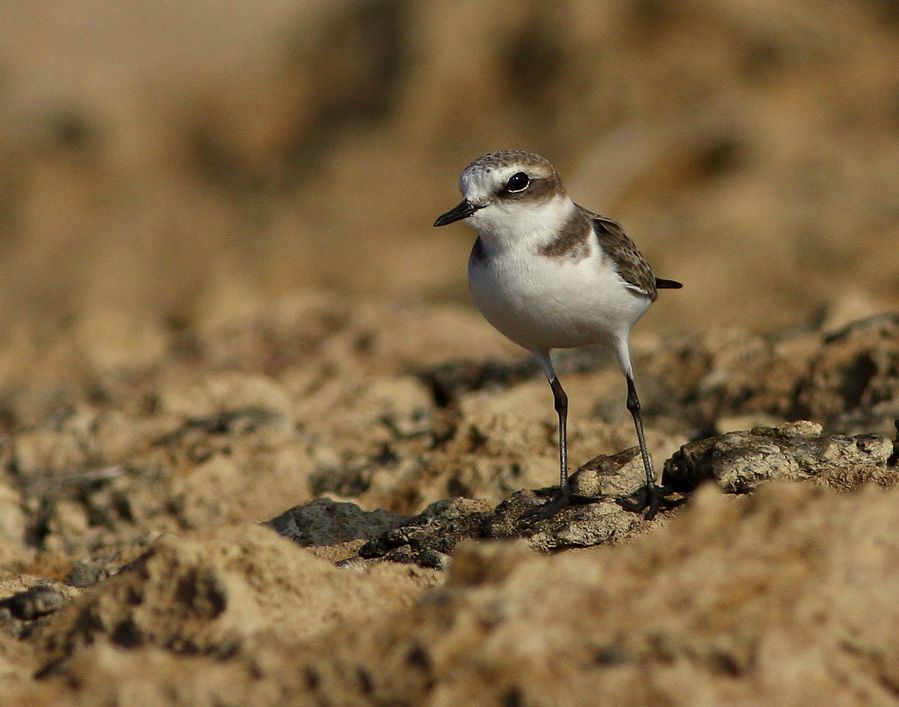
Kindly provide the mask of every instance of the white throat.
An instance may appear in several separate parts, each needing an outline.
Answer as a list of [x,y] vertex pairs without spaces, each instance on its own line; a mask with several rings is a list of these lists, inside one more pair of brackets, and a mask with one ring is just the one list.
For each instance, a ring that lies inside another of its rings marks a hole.
[[524,248],[531,250],[554,241],[574,212],[576,206],[566,194],[559,194],[549,200],[538,203],[530,203],[518,201],[505,203],[498,201],[475,212],[467,221],[476,229],[488,250],[500,252],[511,249]]

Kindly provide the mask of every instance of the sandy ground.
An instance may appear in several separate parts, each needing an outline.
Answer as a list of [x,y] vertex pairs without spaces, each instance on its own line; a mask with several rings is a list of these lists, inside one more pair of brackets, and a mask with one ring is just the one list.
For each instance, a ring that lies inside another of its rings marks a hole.
[[[899,700],[899,441],[899,17],[890,2],[572,2],[563,13],[545,3],[267,2],[265,11],[232,1],[159,6],[136,1],[103,8],[76,3],[0,2],[0,704],[505,704],[896,704]],[[570,453],[582,490],[605,498],[534,525],[521,517],[557,477],[556,418],[549,389],[534,365],[482,321],[465,294],[465,263],[473,235],[461,226],[433,232],[432,219],[458,201],[455,179],[469,158],[510,145],[537,150],[554,160],[576,201],[622,221],[660,275],[684,281],[684,290],[663,293],[632,338],[649,444],[673,504],[650,522],[616,504],[640,475],[622,378],[606,351],[560,352],[557,365],[570,398]]]

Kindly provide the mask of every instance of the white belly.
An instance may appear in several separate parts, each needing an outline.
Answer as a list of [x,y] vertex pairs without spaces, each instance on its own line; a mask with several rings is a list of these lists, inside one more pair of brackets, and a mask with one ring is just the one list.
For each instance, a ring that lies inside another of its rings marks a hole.
[[530,350],[545,351],[554,348],[570,348],[602,343],[614,345],[616,340],[626,339],[631,327],[652,303],[649,297],[628,289],[616,271],[595,254],[582,259],[554,258],[523,251],[493,255],[479,259],[473,255],[469,263],[469,286],[474,301],[487,320],[509,339]]

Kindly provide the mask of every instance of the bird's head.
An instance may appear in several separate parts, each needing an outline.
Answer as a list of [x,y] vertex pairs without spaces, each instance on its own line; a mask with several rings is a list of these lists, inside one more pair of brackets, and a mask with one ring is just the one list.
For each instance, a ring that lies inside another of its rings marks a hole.
[[574,207],[566,193],[556,170],[548,160],[532,152],[501,150],[484,155],[470,163],[462,172],[459,185],[464,198],[459,205],[437,218],[433,226],[442,226],[465,219],[488,241],[527,238],[542,238],[545,232],[554,232],[569,218]]

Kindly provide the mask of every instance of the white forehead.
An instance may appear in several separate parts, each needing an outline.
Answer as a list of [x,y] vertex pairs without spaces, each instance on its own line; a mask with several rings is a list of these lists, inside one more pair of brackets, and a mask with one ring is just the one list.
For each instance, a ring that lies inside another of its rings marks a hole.
[[531,177],[540,176],[550,176],[555,174],[553,167],[543,156],[524,150],[498,150],[481,156],[469,164],[464,170],[460,178],[460,189],[467,200],[480,205],[488,203],[496,194],[500,192],[510,177],[518,172],[524,172]]
[[475,204],[482,204],[493,198],[504,186],[512,175],[522,171],[528,172],[524,165],[516,163],[512,163],[501,165],[485,165],[476,162],[468,166],[462,173],[459,183],[460,190],[467,200]]

